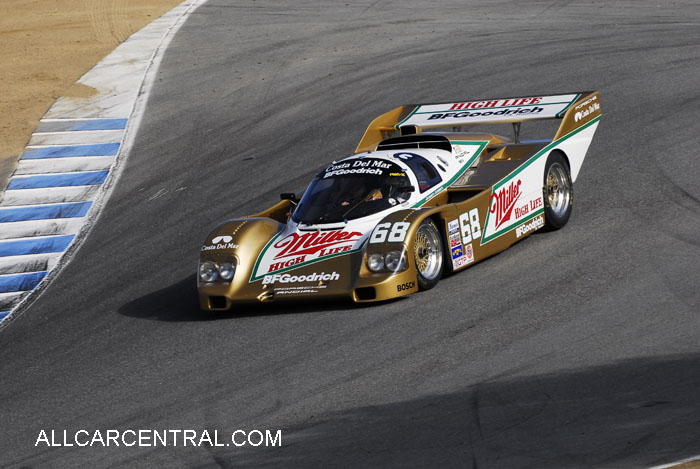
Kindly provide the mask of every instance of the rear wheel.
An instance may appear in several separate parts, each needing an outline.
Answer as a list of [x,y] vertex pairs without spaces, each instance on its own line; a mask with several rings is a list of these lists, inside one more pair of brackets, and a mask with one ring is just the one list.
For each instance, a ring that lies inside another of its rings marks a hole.
[[571,178],[568,164],[564,156],[558,152],[554,152],[549,155],[545,166],[543,196],[546,225],[548,229],[553,230],[560,229],[567,223],[572,211],[573,199],[573,184]]
[[439,282],[443,269],[443,249],[440,234],[436,226],[429,218],[422,222],[417,231],[414,243],[414,256],[417,273],[418,286],[422,290],[427,290],[433,287]]

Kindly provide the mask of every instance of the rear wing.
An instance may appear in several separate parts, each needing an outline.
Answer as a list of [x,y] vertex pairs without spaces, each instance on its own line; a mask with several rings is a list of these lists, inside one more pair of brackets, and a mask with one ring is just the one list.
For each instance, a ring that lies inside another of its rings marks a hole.
[[597,90],[566,94],[510,98],[489,99],[437,104],[425,104],[401,106],[374,119],[367,129],[354,153],[374,150],[380,141],[399,131],[401,135],[419,133],[423,130],[440,127],[454,127],[456,131],[461,126],[484,124],[513,123],[516,143],[517,143],[520,123],[527,121],[550,119],[563,119],[555,139],[589,122],[600,115],[600,106]]

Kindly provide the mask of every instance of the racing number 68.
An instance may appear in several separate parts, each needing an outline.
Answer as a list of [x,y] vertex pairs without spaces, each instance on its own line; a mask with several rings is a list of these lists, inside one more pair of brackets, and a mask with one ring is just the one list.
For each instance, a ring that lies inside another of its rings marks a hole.
[[459,218],[463,243],[466,244],[481,237],[481,233],[480,224],[479,220],[478,209],[474,208],[468,212],[461,214]]
[[398,222],[394,223],[386,222],[377,225],[372,234],[369,242],[373,244],[376,243],[381,243],[387,240],[388,236],[388,242],[403,242],[407,234],[407,231],[410,225],[408,222]]

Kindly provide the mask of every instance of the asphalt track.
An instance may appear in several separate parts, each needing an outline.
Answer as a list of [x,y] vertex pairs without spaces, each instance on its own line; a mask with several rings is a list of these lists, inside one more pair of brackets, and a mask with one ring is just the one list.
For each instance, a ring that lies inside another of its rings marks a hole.
[[[42,296],[0,333],[0,464],[11,466],[317,466],[606,467],[644,467],[700,454],[700,197],[697,123],[700,119],[700,11],[693,2],[538,2],[494,1],[427,4],[423,2],[296,2],[294,6],[263,0],[242,3],[217,0],[198,8],[178,33],[166,53],[135,144],[109,202],[79,252]],[[373,117],[400,104],[588,90],[600,89],[603,117],[577,183],[574,214],[563,231],[534,235],[498,256],[445,279],[434,290],[380,305],[320,304],[253,308],[226,315],[203,315],[198,309],[193,279],[200,244],[214,223],[273,204],[279,192],[302,189],[323,163],[350,153]],[[283,429],[283,447],[51,448],[33,446],[41,429],[111,429]]]

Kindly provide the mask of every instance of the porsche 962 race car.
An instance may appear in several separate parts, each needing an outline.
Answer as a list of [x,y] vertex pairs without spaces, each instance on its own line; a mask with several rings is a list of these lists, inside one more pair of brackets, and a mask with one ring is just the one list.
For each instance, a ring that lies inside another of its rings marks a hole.
[[[201,309],[224,310],[236,304],[301,299],[349,298],[356,302],[383,301],[435,287],[444,272],[461,270],[503,250],[541,228],[559,229],[569,221],[573,202],[573,186],[601,117],[598,91],[567,94],[401,106],[376,118],[368,127],[354,154],[321,170],[302,194],[283,193],[279,204],[249,217],[224,221],[207,238],[202,248],[197,278]],[[555,118],[561,121],[552,140],[520,140],[521,122]],[[512,123],[514,138],[487,133],[466,132],[475,125]]]

